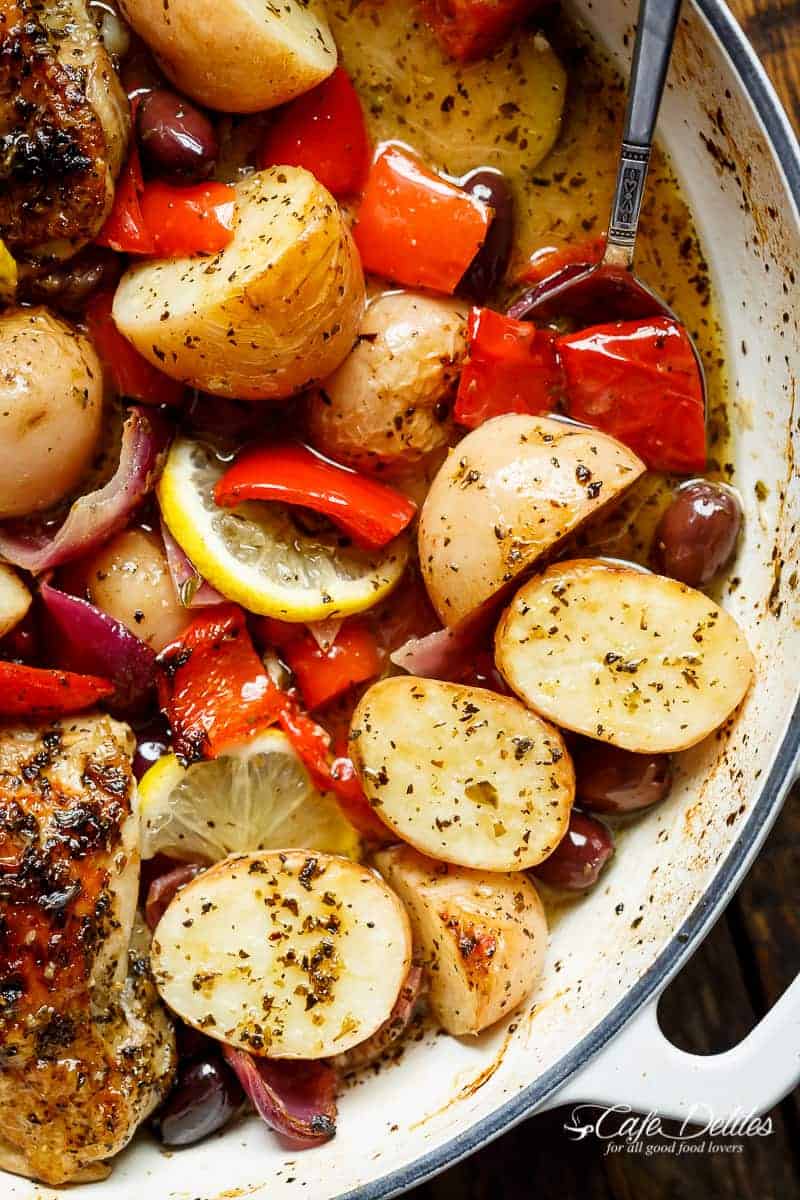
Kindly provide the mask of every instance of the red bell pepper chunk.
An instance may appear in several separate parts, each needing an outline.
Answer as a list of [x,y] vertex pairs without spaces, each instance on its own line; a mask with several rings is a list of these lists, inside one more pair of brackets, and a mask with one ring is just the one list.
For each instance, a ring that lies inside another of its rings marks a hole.
[[98,292],[90,299],[86,312],[86,319],[91,339],[117,394],[148,404],[159,405],[179,405],[185,396],[183,385],[167,376],[146,360],[118,330],[112,318],[113,292]]
[[82,711],[111,696],[115,689],[110,681],[99,677],[58,670],[37,668],[4,661],[0,663],[0,715],[4,717],[55,717]]
[[159,655],[160,675],[158,680],[159,702],[172,730],[174,752],[187,762],[216,757],[229,746],[245,739],[261,728],[274,724],[286,699],[269,678],[250,638],[243,611],[235,605],[218,605],[197,618],[182,635]]
[[216,253],[232,242],[236,193],[234,188],[227,184],[210,182],[189,186],[176,186],[160,181],[152,181],[145,186],[141,199],[141,210],[147,227],[152,233],[156,255],[167,258]]
[[392,145],[383,150],[372,165],[366,184],[354,234],[365,270],[410,287],[425,287],[448,294],[453,293],[486,237],[493,215],[492,210],[483,202],[430,170],[417,158],[400,147]]
[[127,161],[117,181],[113,205],[109,216],[95,239],[96,243],[122,253],[149,255],[155,253],[155,241],[151,228],[146,221],[140,204],[144,186],[141,164],[136,142],[133,138]]
[[602,257],[606,242],[604,236],[576,243],[571,243],[560,246],[552,245],[541,247],[532,254],[527,266],[521,274],[518,281],[534,285],[550,278],[568,266],[576,266],[580,264],[593,265],[599,262]]
[[556,345],[567,378],[569,416],[610,433],[636,452],[651,469],[681,473],[703,471],[706,460],[705,420],[702,377],[686,328],[673,319],[665,317],[598,325],[557,339]]
[[215,486],[215,501],[220,506],[233,507],[244,501],[276,501],[306,507],[324,515],[362,546],[370,550],[383,547],[405,529],[416,513],[416,505],[403,494],[362,474],[329,461],[305,445],[298,443],[276,443],[265,445],[257,445],[243,451]]
[[422,0],[422,13],[445,53],[461,61],[468,61],[489,54],[507,35],[515,24],[519,23],[542,4],[542,0]]
[[259,154],[259,166],[286,165],[306,168],[337,198],[351,196],[360,192],[369,170],[370,148],[360,101],[351,81],[345,70],[339,66],[328,79],[286,106],[268,131]]
[[551,330],[538,329],[529,322],[517,321],[485,308],[472,308],[468,323],[468,356],[461,373],[454,411],[455,421],[472,429],[492,417],[507,413],[543,414],[552,411],[564,393],[563,375],[555,352],[555,335]]
[[295,676],[306,707],[312,711],[345,692],[355,685],[378,675],[382,666],[382,659],[374,636],[363,621],[351,620],[343,625],[334,642],[325,652],[311,634],[303,626],[294,626],[292,635],[281,643],[281,656]]

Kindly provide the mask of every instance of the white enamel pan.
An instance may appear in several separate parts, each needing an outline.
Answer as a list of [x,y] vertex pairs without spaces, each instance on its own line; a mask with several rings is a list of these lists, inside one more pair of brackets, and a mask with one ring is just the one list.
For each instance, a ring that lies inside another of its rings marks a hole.
[[[731,730],[682,757],[681,777],[670,799],[633,828],[600,886],[556,923],[545,979],[530,1003],[507,1023],[474,1041],[432,1036],[409,1047],[399,1063],[355,1085],[342,1097],[338,1137],[322,1148],[289,1157],[255,1118],[187,1151],[166,1155],[143,1133],[103,1182],[68,1189],[70,1200],[191,1200],[262,1196],[271,1200],[383,1200],[411,1188],[542,1109],[571,1100],[617,1102],[682,1118],[697,1104],[723,1119],[740,1109],[766,1111],[800,1080],[800,988],[796,983],[744,1043],[723,1055],[699,1058],[676,1050],[660,1033],[655,1012],[659,995],[720,915],[756,854],[798,770],[800,739],[800,608],[797,603],[800,485],[794,459],[800,454],[800,410],[794,374],[798,359],[796,280],[800,278],[800,150],[772,89],[738,27],[720,0],[686,3],[660,129],[693,207],[708,256],[725,327],[736,430],[736,477],[746,505],[746,532],[736,573],[742,582],[724,601],[746,630],[758,660],[756,684]],[[625,67],[636,5],[633,0],[578,1],[577,10]],[[3,1200],[42,1200],[64,1194],[0,1173]],[[769,489],[765,502],[754,496],[758,480]]]

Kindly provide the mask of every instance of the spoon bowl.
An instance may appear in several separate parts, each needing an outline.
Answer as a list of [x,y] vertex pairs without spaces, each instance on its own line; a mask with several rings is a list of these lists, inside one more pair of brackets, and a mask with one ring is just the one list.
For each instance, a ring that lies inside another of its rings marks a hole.
[[597,263],[571,263],[523,292],[508,310],[508,316],[521,320],[535,319],[547,321],[562,317],[581,325],[612,321],[620,321],[657,316],[676,316],[667,304],[629,269],[601,261]]
[[[577,329],[590,325],[659,317],[678,319],[672,309],[634,271],[635,245],[654,134],[676,32],[681,0],[641,0],[633,57],[624,130],[610,221],[600,262],[570,263],[526,290],[509,308],[508,315],[518,320],[567,321]],[[704,410],[708,407],[702,360],[693,340],[689,337],[699,374]]]

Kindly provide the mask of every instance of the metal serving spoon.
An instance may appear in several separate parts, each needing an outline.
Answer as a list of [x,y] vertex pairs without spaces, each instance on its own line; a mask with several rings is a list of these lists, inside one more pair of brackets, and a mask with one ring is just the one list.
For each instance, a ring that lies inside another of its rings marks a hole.
[[524,293],[508,310],[510,316],[520,319],[564,316],[586,323],[675,314],[635,273],[633,268],[636,237],[655,129],[674,40],[682,0],[641,0],[617,180],[604,252],[598,263],[574,263],[566,266]]

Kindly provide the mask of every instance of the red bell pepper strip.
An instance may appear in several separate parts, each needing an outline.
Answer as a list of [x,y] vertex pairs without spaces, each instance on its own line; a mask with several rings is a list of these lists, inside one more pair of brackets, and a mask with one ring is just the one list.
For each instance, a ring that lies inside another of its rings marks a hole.
[[158,662],[161,669],[158,681],[159,702],[172,730],[174,752],[188,763],[204,757],[212,759],[229,747],[277,720],[286,699],[269,678],[250,638],[243,611],[235,605],[217,605],[193,621],[180,638],[160,653]]
[[37,668],[4,661],[0,663],[0,717],[55,717],[82,711],[111,696],[115,690],[112,682],[99,677],[58,670]]
[[365,188],[354,233],[365,270],[410,287],[425,287],[448,294],[453,293],[486,237],[493,215],[492,210],[483,202],[430,170],[417,158],[398,146],[390,145],[383,150],[372,165]]
[[286,106],[268,131],[259,153],[259,166],[286,165],[306,168],[337,198],[351,196],[360,192],[368,173],[370,160],[370,147],[360,101],[348,74],[339,66],[328,79]]
[[334,642],[327,651],[323,651],[311,634],[302,626],[289,626],[291,634],[282,636],[279,645],[282,658],[294,674],[306,707],[311,710],[318,708],[358,684],[376,676],[381,672],[382,660],[375,638],[365,622],[356,619],[348,621],[343,625]]
[[422,0],[423,15],[445,53],[460,61],[468,61],[489,54],[508,34],[514,25],[518,24],[542,4],[542,0]]
[[606,243],[604,236],[585,241],[557,246],[552,245],[541,247],[532,254],[528,264],[519,277],[518,283],[538,284],[555,275],[566,267],[580,264],[593,265],[601,260]]
[[326,516],[359,544],[369,550],[383,547],[405,529],[415,515],[416,505],[403,494],[362,474],[329,461],[305,445],[298,443],[275,443],[254,446],[243,451],[215,486],[215,500],[219,506],[234,507],[243,501],[275,501],[307,507]]
[[468,323],[468,356],[461,374],[454,410],[454,419],[471,430],[491,417],[507,413],[525,413],[535,415],[551,412],[563,397],[564,379],[555,351],[555,334],[549,330],[538,329],[529,322],[517,321],[485,308],[472,308]]
[[178,187],[159,181],[144,183],[138,151],[134,140],[126,164],[118,180],[112,210],[95,240],[99,244],[119,252],[137,255],[171,257],[216,253],[229,244],[233,237],[235,189],[229,185],[214,182],[184,187]]
[[344,754],[335,756],[331,748],[331,738],[325,729],[308,716],[290,696],[286,696],[278,722],[306,767],[316,787],[321,790],[333,792],[344,814],[363,837],[386,842],[393,837],[374,812],[365,795],[351,759]]
[[189,186],[176,186],[160,181],[146,183],[141,198],[141,210],[146,227],[152,234],[155,255],[167,258],[216,253],[232,242],[236,193],[233,187],[224,183],[210,182]]
[[112,316],[113,292],[97,292],[90,300],[85,314],[90,337],[117,394],[146,404],[179,406],[184,396],[184,385],[165,375],[143,357],[117,329]]
[[569,415],[615,436],[638,454],[651,469],[688,474],[704,470],[706,459],[705,420],[702,380],[699,367],[685,327],[673,319],[664,317],[595,326],[557,339],[556,346],[566,375]]
[[155,243],[152,231],[145,220],[141,206],[141,199],[144,187],[141,165],[136,140],[132,139],[127,161],[117,181],[113,205],[109,216],[95,239],[97,244],[109,247],[117,252],[144,255],[152,255],[155,251]]

